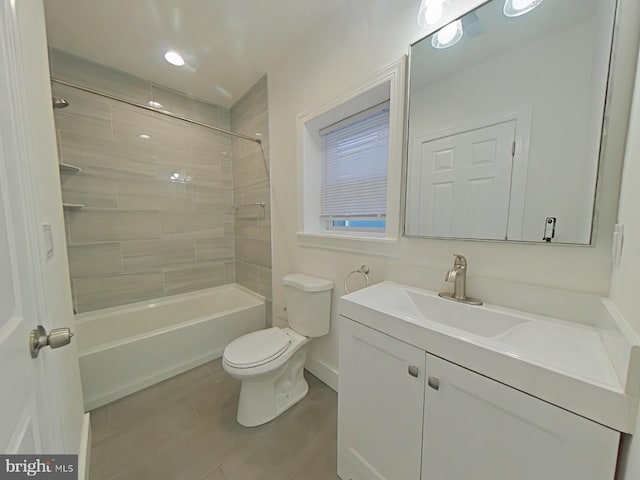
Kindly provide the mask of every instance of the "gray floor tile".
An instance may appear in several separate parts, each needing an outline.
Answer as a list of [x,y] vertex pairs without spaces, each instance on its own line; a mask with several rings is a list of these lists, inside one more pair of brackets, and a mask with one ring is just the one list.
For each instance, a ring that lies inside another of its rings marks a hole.
[[262,480],[332,480],[336,478],[337,394],[310,374],[305,374],[309,384],[309,395],[298,404],[273,421],[257,428],[245,428],[236,423],[236,417],[240,383],[225,374],[219,359],[91,412],[93,435],[91,466],[91,480]]

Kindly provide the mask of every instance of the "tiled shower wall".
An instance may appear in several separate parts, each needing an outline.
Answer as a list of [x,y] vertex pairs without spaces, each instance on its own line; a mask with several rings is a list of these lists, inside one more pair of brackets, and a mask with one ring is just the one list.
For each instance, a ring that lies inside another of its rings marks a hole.
[[[83,312],[231,283],[235,282],[232,147],[230,138],[208,129],[54,83],[53,94],[68,99],[70,106],[62,110],[54,110],[61,161],[81,167],[82,171],[75,175],[61,175],[64,203],[85,205],[81,210],[65,209],[71,280],[76,311]],[[51,50],[52,76],[143,104],[154,100],[173,113],[228,129],[230,125],[229,109],[200,102],[132,76],[82,60],[59,51]],[[239,169],[243,194],[247,195],[257,179],[248,180]],[[246,260],[254,257],[247,250],[252,246],[241,242],[239,246]],[[170,175],[178,173],[185,183],[170,181]],[[233,146],[243,152],[247,149],[245,145]],[[260,239],[266,234],[263,220]],[[244,269],[239,268],[243,280],[247,275]],[[259,291],[259,284],[246,285]]]
[[[265,296],[267,300],[267,323],[271,324],[272,285],[271,258],[271,221],[270,184],[260,148],[257,144],[234,138],[232,142],[234,187],[233,191],[234,205],[241,206],[236,210],[235,227],[236,278],[238,283]],[[261,139],[267,166],[269,165],[269,145],[267,79],[266,75],[231,107],[231,130]],[[265,208],[250,205],[258,202],[265,202]]]

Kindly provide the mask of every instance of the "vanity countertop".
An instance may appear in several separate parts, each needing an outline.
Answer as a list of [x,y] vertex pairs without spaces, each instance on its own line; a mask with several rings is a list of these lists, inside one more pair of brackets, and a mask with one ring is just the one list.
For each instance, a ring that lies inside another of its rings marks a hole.
[[602,300],[602,323],[597,326],[588,326],[492,305],[472,306],[442,299],[433,292],[391,282],[383,282],[341,297],[340,314],[428,352],[616,430],[629,433],[633,431],[636,416],[640,365],[640,341],[630,332],[607,298]]

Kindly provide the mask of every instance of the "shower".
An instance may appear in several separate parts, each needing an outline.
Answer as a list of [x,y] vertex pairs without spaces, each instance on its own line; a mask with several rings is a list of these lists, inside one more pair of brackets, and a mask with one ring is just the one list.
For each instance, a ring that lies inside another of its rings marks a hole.
[[60,109],[68,107],[69,105],[68,101],[63,98],[53,96],[55,97],[52,97],[53,108],[56,109]]

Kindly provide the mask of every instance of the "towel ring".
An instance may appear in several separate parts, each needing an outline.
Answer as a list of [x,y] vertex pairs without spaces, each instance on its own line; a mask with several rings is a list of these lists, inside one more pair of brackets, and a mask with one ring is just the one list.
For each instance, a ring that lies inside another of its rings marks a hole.
[[360,274],[364,277],[365,281],[365,288],[369,286],[369,279],[368,275],[370,271],[369,267],[367,265],[363,265],[359,268],[361,269],[355,270],[350,272],[345,279],[344,284],[344,288],[346,293],[352,293],[349,289],[347,284],[350,277],[354,274]]

